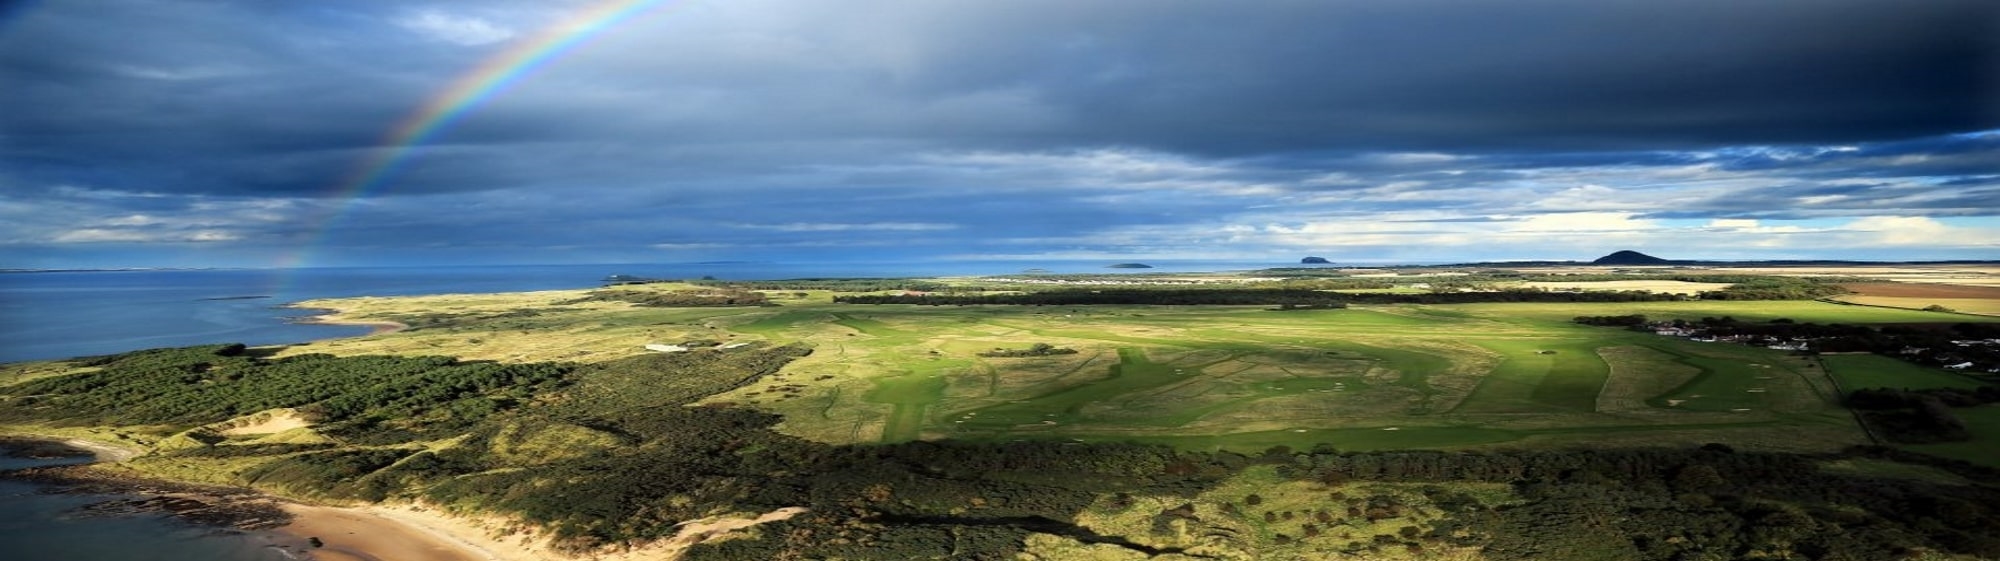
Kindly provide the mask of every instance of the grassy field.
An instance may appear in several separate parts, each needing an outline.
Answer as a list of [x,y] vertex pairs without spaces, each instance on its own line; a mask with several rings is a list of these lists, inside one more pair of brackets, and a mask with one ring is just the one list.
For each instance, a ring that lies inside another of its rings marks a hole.
[[1936,388],[1976,388],[1983,385],[1980,381],[1960,374],[1936,368],[1924,367],[1887,357],[1869,354],[1824,355],[1820,360],[1845,390],[1880,387],[1913,389]]
[[[1831,450],[1864,439],[1837,401],[1830,379],[1812,363],[1776,350],[1692,341],[1571,323],[1573,316],[1640,314],[1659,319],[1731,316],[1749,322],[1781,318],[1826,323],[1934,322],[1933,313],[1813,302],[1661,302],[1598,304],[1390,305],[1279,313],[1255,307],[1118,306],[962,307],[836,305],[822,292],[776,299],[780,306],[733,308],[641,308],[614,302],[575,302],[581,291],[521,294],[346,300],[308,303],[341,310],[338,320],[408,322],[416,329],[291,348],[283,352],[450,354],[474,359],[595,361],[641,353],[643,344],[689,341],[805,342],[816,349],[777,377],[709,399],[783,414],[783,432],[826,442],[889,442],[937,438],[1008,440],[1025,438],[1156,442],[1191,448],[1254,451],[1281,445],[1302,449],[1323,443],[1350,450],[1618,443],[1691,444],[1713,441],[1774,450]],[[978,356],[993,349],[1022,349],[1037,342],[1075,350],[1075,354],[1002,358]],[[1829,365],[1842,376],[1857,370],[1836,356]]]
[[2000,406],[1987,405],[1983,407],[1954,409],[1953,413],[1966,423],[1967,429],[1976,437],[1971,441],[1905,446],[1914,451],[1992,466],[2000,465],[2000,446],[1995,445],[2000,439]]

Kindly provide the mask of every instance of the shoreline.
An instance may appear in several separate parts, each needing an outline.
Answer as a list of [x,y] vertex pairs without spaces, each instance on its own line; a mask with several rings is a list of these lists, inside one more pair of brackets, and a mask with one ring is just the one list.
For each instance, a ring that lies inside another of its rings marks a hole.
[[[99,516],[166,516],[192,526],[216,529],[231,538],[274,551],[288,559],[322,561],[395,561],[417,559],[428,561],[677,561],[692,547],[765,523],[781,521],[809,511],[803,507],[786,507],[767,512],[734,513],[684,521],[675,536],[642,543],[628,543],[585,552],[565,551],[551,543],[550,538],[502,515],[460,516],[424,503],[388,503],[351,506],[316,505],[248,488],[183,482],[125,472],[100,461],[0,471],[0,478],[13,478],[59,489],[53,492],[107,497],[85,509]],[[0,441],[28,442],[95,454],[119,451],[113,447],[76,439],[61,439],[2,435]]]
[[88,508],[102,516],[165,515],[192,526],[213,528],[278,552],[288,558],[328,561],[381,561],[415,559],[442,561],[527,561],[549,557],[503,554],[494,550],[503,545],[472,526],[440,513],[429,513],[416,505],[348,507],[313,505],[247,488],[197,484],[134,474],[109,467],[138,455],[132,450],[77,438],[17,434],[0,436],[0,443],[11,442],[36,454],[62,449],[95,458],[89,463],[42,466],[0,472],[0,476],[45,485],[62,493],[108,497]]
[[115,467],[138,454],[134,451],[84,439],[17,434],[0,436],[0,443],[13,442],[18,446],[38,445],[97,458],[89,463],[65,464],[0,471],[0,477],[17,479],[55,488],[60,492],[108,497],[89,508],[98,515],[164,515],[193,526],[211,528],[292,559],[324,561],[384,561],[417,559],[439,561],[676,561],[695,545],[727,536],[734,532],[808,512],[804,507],[787,507],[764,513],[737,513],[684,521],[677,535],[646,543],[632,543],[585,552],[562,551],[537,531],[521,531],[521,523],[501,515],[462,517],[423,503],[406,503],[335,506],[312,504],[249,488],[186,482],[137,474]]
[[399,322],[375,320],[357,320],[343,319],[339,317],[342,312],[338,310],[331,310],[326,313],[290,319],[289,323],[312,325],[351,326],[368,327],[372,329],[369,333],[345,337],[333,337],[319,340],[330,340],[381,335],[408,330],[410,326]]
[[[268,531],[289,539],[306,558],[324,561],[378,561],[412,559],[432,561],[514,561],[515,557],[502,556],[464,536],[385,515],[381,506],[355,507],[319,506],[287,501],[280,504],[280,508],[292,517],[290,523]],[[311,545],[317,539],[320,545]]]

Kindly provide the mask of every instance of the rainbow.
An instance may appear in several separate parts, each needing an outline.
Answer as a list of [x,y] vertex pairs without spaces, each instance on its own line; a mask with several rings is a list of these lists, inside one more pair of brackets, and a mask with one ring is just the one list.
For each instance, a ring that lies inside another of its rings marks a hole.
[[312,249],[322,244],[341,217],[372,191],[381,187],[416,150],[469,111],[547,63],[598,33],[651,9],[665,0],[602,0],[513,43],[457,78],[448,86],[396,124],[353,170],[331,188],[327,197],[333,204],[311,231],[311,238],[297,252],[279,261],[278,268],[293,268],[304,266]]

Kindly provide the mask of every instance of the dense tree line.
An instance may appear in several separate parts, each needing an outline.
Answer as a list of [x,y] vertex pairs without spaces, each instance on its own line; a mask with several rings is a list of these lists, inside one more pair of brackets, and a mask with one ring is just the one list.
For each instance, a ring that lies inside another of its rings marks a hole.
[[1722,277],[1729,280],[1704,280],[1695,282],[1734,282],[1732,286],[1721,290],[1702,292],[1699,296],[1705,300],[1805,300],[1820,299],[1847,293],[1846,289],[1834,283],[1817,281],[1809,278],[1752,276],[1739,278]]
[[1446,292],[1415,294],[1347,293],[1297,289],[1216,288],[1197,289],[1181,288],[1120,288],[1114,289],[1068,289],[1009,294],[979,295],[843,295],[835,297],[834,302],[860,304],[982,305],[1245,305],[1338,308],[1352,304],[1441,304],[1507,302],[1629,302],[1682,300],[1680,295],[1630,291],[1560,292],[1521,289],[1480,292]]
[[342,358],[316,353],[269,361],[245,355],[240,344],[138,352],[84,361],[100,370],[30,381],[0,389],[8,398],[0,403],[0,420],[48,420],[76,424],[162,424],[190,426],[217,422],[269,409],[295,407],[322,422],[341,422],[368,416],[411,420],[436,412],[449,413],[455,405],[474,417],[508,405],[557,385],[570,366],[555,364],[506,365],[483,362],[461,362],[449,357],[410,357],[370,356]]
[[1821,324],[1780,319],[1762,323],[1741,321],[1727,316],[1694,321],[1676,320],[1667,324],[1674,327],[1696,328],[1705,334],[1715,336],[1748,336],[1754,340],[1793,340],[1810,341],[1815,352],[1865,352],[1894,357],[1926,366],[1938,366],[1970,361],[1982,365],[2000,364],[2000,345],[1977,344],[1959,345],[1956,341],[2000,339],[2000,324],[1984,323],[1960,323],[1947,326],[1923,325],[1891,325],[1875,326],[1844,324]]
[[794,291],[811,290],[826,290],[840,292],[926,291],[947,291],[952,286],[930,280],[899,278],[861,278],[857,279],[839,278],[802,278],[795,279],[747,281],[693,280],[686,283],[704,286],[750,290]]
[[580,299],[562,302],[568,304],[595,301],[625,302],[648,307],[718,307],[771,305],[765,293],[735,288],[715,288],[717,289],[657,291],[610,289],[592,291]]
[[1337,293],[1295,289],[1245,289],[1133,288],[1121,287],[1114,289],[1070,289],[991,295],[948,295],[934,294],[919,296],[887,295],[843,295],[835,297],[834,302],[861,304],[991,305],[1260,305],[1303,304],[1343,304],[1347,296]]
[[1574,323],[1586,325],[1618,327],[1641,327],[1647,325],[1648,320],[1646,316],[1639,314],[1632,314],[1628,315],[1600,316],[1579,316],[1573,319]]
[[[1698,450],[1668,449],[1458,453],[1412,451],[1357,454],[1318,453],[1301,457],[1284,472],[1307,480],[1438,482],[1474,480],[1511,483],[1527,503],[1504,509],[1486,509],[1470,504],[1468,515],[1424,534],[1432,540],[1450,541],[1452,530],[1465,530],[1487,559],[1879,559],[1902,558],[1921,550],[1940,550],[1986,557],[2000,556],[2000,540],[1991,532],[2000,525],[1999,492],[1983,486],[1952,486],[1913,480],[1830,474],[1818,467],[1835,457],[1734,452],[1714,445]],[[1855,449],[1839,458],[1884,457],[1878,449]],[[1991,479],[1992,470],[1965,467],[1968,475]]]
[[1287,278],[1278,284],[1285,288],[1290,288],[1314,290],[1383,290],[1396,288],[1397,284],[1393,282],[1378,279],[1362,278],[1309,278]]

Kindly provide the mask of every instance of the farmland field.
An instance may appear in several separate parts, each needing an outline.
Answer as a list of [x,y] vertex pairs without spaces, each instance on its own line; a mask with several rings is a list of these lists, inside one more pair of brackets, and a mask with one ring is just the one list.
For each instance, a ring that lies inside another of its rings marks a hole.
[[[1852,294],[1836,297],[1840,301],[1871,306],[1919,310],[1933,306],[1941,306],[1959,314],[2000,315],[2000,286],[1989,286],[1931,283],[1894,282],[1890,283],[1861,283],[1844,285]],[[1957,321],[1953,316],[1940,315],[1938,321]]]

